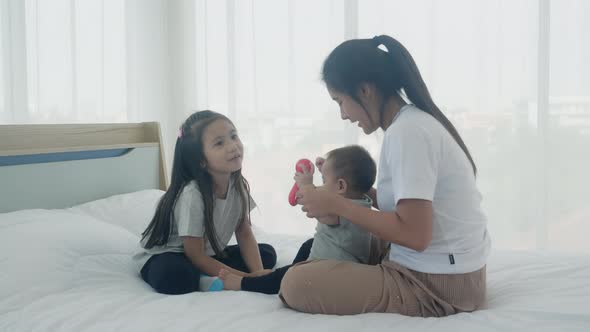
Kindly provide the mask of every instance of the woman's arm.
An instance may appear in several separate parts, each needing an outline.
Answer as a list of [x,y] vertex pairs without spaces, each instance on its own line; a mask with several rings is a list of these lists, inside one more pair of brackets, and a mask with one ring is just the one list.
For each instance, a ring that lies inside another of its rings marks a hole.
[[[340,224],[339,216],[335,215],[326,215],[328,216],[318,217],[316,219],[318,222],[323,224],[335,226]],[[311,186],[309,187],[315,189],[318,187],[316,187],[312,184],[304,184],[306,185],[302,185],[302,187],[307,186]]]
[[251,273],[254,272],[263,270],[263,267],[258,245],[258,244],[252,231],[251,226],[249,222],[242,222],[238,228],[235,233],[237,241],[239,246],[240,252],[245,262]]
[[183,239],[183,244],[186,255],[197,268],[202,272],[210,276],[217,276],[222,268],[229,271],[232,273],[243,277],[248,275],[247,273],[234,269],[222,263],[206,254],[205,249],[204,241],[202,237],[195,237],[185,236]]
[[299,192],[299,203],[303,205],[302,210],[306,212],[308,217],[320,217],[331,214],[343,217],[373,233],[380,239],[401,245],[417,251],[423,251],[428,247],[432,239],[432,202],[426,200],[412,199],[405,199],[399,201],[394,212],[375,211],[354,203],[347,199],[323,190],[305,188]]
[[336,225],[340,225],[340,221],[338,216],[334,215],[328,215],[330,216],[320,217],[316,218],[316,219],[318,222],[323,224],[335,226]]
[[432,202],[424,200],[412,199],[400,200],[396,206],[396,211],[392,212],[375,211],[347,202],[341,206],[343,217],[348,219],[371,232],[381,239],[407,247],[417,251],[424,251],[429,245],[432,239]]

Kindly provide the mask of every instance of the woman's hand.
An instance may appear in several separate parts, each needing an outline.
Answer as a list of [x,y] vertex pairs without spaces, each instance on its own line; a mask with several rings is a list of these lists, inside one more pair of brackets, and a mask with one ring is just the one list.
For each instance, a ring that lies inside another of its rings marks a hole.
[[298,200],[298,204],[302,205],[301,211],[306,212],[307,217],[312,218],[321,218],[330,215],[338,215],[337,210],[337,204],[342,197],[338,195],[325,190],[322,187],[316,188],[310,185],[301,187],[296,196]]

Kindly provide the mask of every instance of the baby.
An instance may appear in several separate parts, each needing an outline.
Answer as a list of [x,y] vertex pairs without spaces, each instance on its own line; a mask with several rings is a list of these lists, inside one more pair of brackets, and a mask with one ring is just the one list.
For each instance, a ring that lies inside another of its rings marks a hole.
[[[308,260],[330,259],[335,260],[349,261],[368,264],[371,253],[371,243],[372,235],[358,226],[345,219],[334,216],[328,216],[318,220],[314,238],[305,242],[299,250],[292,265],[287,265],[265,275],[254,277],[243,277],[233,274],[226,270],[221,270],[219,276],[224,282],[224,289],[233,290],[243,290],[271,294],[277,294],[283,277],[287,270],[294,264]],[[372,207],[372,201],[367,194],[371,189],[374,183],[376,175],[376,166],[374,161],[365,149],[357,145],[353,145],[329,151],[325,160],[318,158],[317,165],[322,175],[323,183],[322,189],[341,195],[355,202],[368,208]],[[308,172],[295,174],[295,179],[300,188],[309,185],[313,185],[313,175]]]

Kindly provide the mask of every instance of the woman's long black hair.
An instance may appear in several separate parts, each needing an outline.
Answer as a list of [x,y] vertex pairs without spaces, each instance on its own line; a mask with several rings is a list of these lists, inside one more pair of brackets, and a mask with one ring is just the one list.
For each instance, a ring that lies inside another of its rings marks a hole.
[[[166,244],[169,239],[174,215],[174,208],[177,200],[184,187],[193,180],[197,183],[203,200],[204,212],[205,235],[216,255],[223,255],[222,249],[219,243],[213,218],[215,198],[214,193],[214,184],[211,176],[203,166],[206,162],[203,150],[203,133],[206,127],[215,121],[221,119],[225,120],[233,124],[228,118],[221,114],[208,110],[193,113],[182,125],[176,142],[171,177],[171,184],[158,203],[155,214],[147,228],[142,234],[142,242],[146,249]],[[250,221],[250,196],[249,185],[239,169],[231,175],[231,180],[240,197],[241,205],[241,222]]]
[[[478,173],[477,168],[464,142],[456,129],[434,102],[411,55],[403,45],[395,39],[386,35],[381,35],[370,39],[357,39],[345,41],[332,51],[323,64],[322,75],[324,81],[330,88],[350,96],[364,108],[358,94],[361,84],[366,83],[374,84],[383,97],[385,102],[388,98],[395,94],[401,95],[402,91],[409,100],[421,110],[431,115],[441,123],[451,135],[465,153],[472,166],[474,174]],[[384,46],[388,51],[380,49],[380,45]]]

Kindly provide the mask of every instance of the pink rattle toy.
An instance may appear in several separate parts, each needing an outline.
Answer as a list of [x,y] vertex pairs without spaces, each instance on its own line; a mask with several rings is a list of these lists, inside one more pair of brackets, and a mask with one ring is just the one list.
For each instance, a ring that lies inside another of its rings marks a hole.
[[[308,171],[312,174],[314,173],[314,167],[311,161],[307,159],[300,159],[296,164],[295,168],[297,173],[303,173],[303,167],[305,166]],[[296,193],[298,192],[299,188],[297,184],[298,183],[295,183],[292,188],[289,194],[288,199],[290,205],[294,206],[297,204]]]

